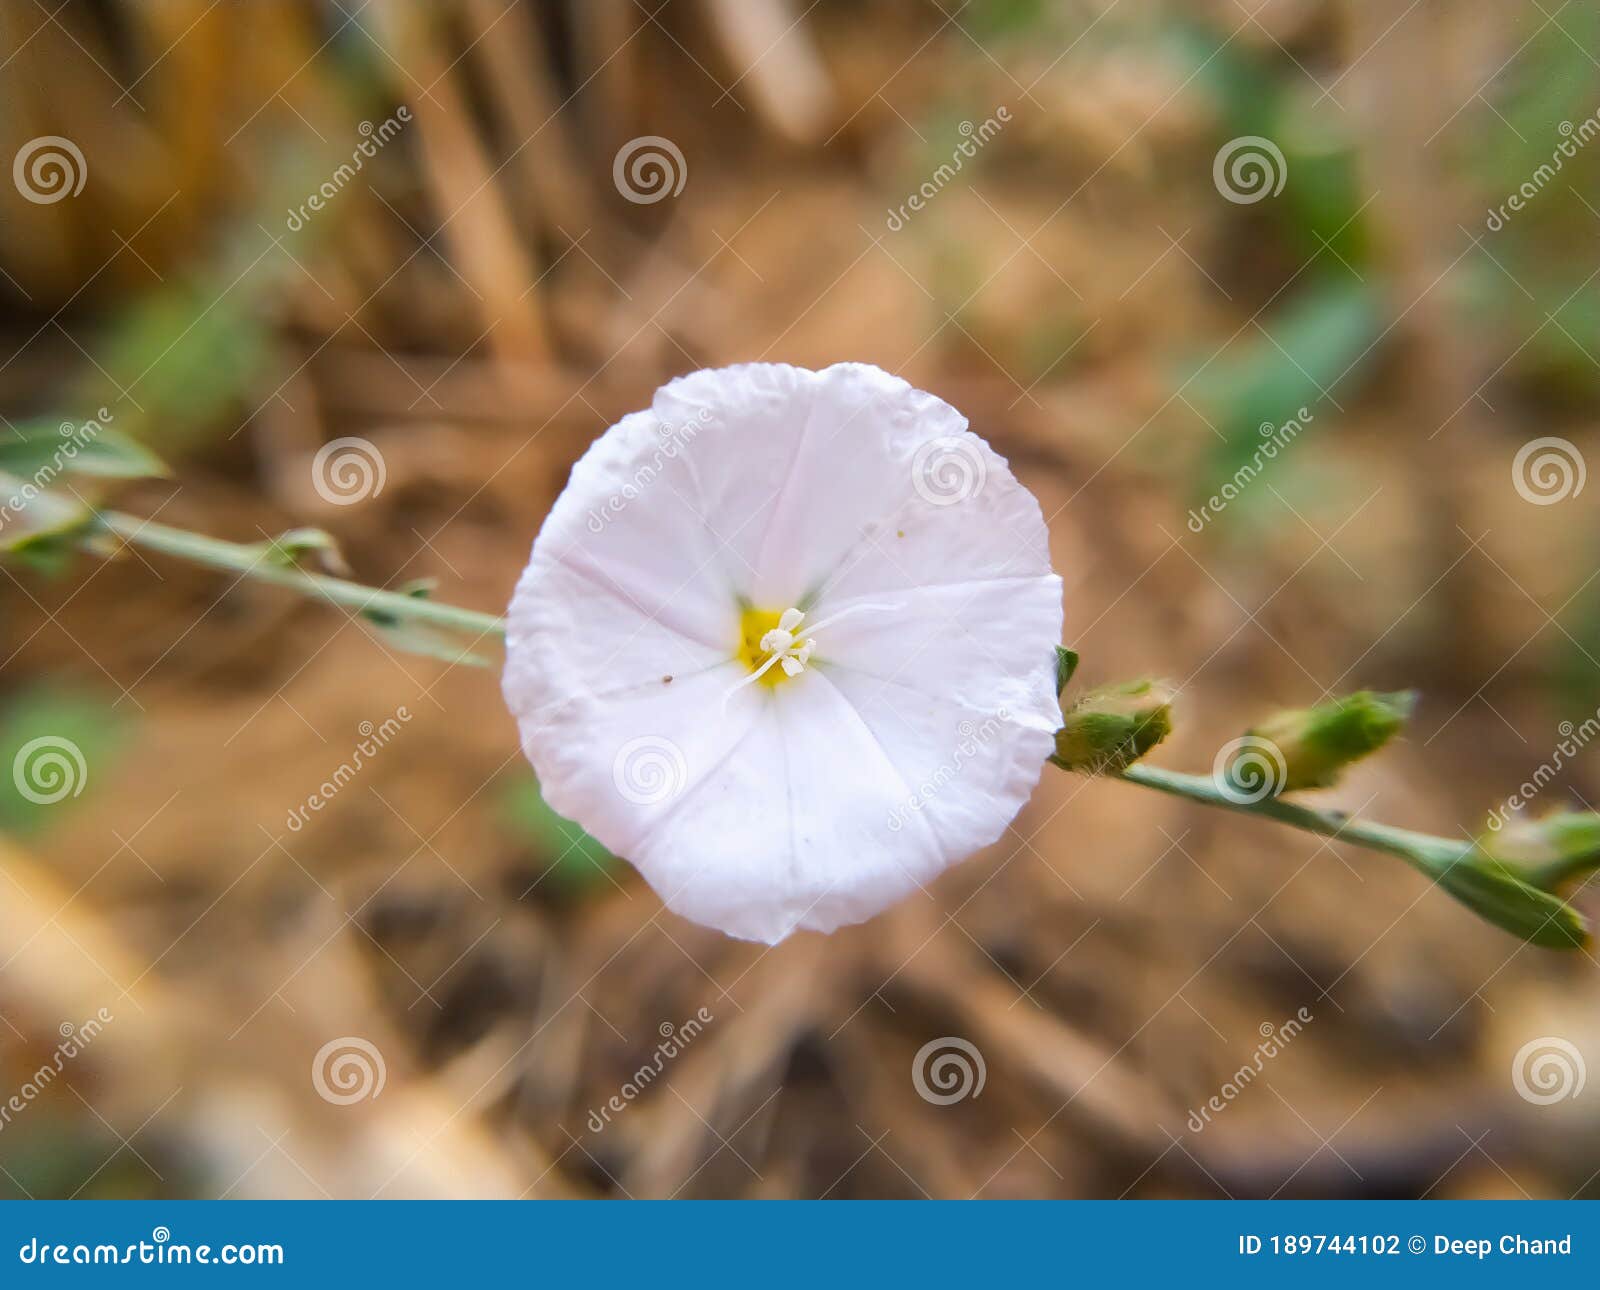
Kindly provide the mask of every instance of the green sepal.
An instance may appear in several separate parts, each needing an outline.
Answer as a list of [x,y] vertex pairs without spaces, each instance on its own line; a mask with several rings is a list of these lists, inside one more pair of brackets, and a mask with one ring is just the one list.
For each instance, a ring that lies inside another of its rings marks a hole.
[[1480,837],[1477,844],[1480,850],[1493,859],[1509,865],[1526,883],[1546,891],[1551,891],[1600,868],[1600,813],[1559,811],[1534,820],[1517,819]]
[[1075,651],[1057,645],[1054,652],[1055,680],[1056,693],[1059,698],[1074,674],[1079,664],[1079,654]]
[[1061,768],[1089,774],[1117,773],[1138,761],[1170,734],[1173,691],[1167,683],[1147,678],[1133,681],[1108,684],[1088,691],[1065,712],[1062,727],[1055,733],[1055,753],[1048,759]]

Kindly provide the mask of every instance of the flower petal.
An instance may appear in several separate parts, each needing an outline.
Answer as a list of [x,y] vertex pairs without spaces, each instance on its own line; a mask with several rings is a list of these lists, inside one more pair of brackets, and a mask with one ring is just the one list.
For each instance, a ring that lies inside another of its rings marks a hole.
[[734,755],[725,758],[681,805],[657,823],[630,857],[669,907],[687,918],[742,938],[774,944],[799,928],[828,931],[869,918],[935,878],[947,859],[925,820],[897,825],[894,813],[908,791],[898,770],[837,688],[811,670],[758,697],[765,707]]
[[686,429],[665,426],[650,413],[633,413],[602,435],[573,467],[569,480],[541,529],[522,586],[532,586],[557,566],[569,567],[589,584],[588,594],[604,596],[624,611],[631,631],[641,619],[657,620],[688,639],[722,648],[737,640],[737,615],[731,609],[736,593],[720,571],[718,540],[701,518],[687,461],[696,445]]
[[893,592],[896,611],[865,611],[836,621],[819,640],[816,665],[892,682],[965,708],[971,713],[992,716],[1004,709],[1011,721],[1051,733],[1061,724],[1050,646],[1060,637],[1062,619],[1060,578],[1048,573],[1025,577],[901,588]]
[[925,583],[1049,572],[1049,556],[1037,503],[1016,482],[1004,460],[967,429],[966,419],[950,405],[876,368],[860,364],[839,364],[822,371],[803,444],[757,560],[757,592],[777,604],[813,599],[818,617],[855,596]]
[[755,565],[773,513],[789,481],[804,438],[819,379],[815,372],[780,364],[749,364],[694,373],[671,381],[656,393],[652,406],[655,417],[665,426],[696,426],[693,451],[685,455],[684,465],[695,478],[695,495],[707,528],[716,536],[727,572],[753,600],[782,610],[794,602],[768,602],[755,582]]

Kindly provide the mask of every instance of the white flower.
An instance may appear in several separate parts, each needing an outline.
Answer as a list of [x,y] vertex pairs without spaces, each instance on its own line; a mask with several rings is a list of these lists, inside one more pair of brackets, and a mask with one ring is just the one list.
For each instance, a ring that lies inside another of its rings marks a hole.
[[841,364],[819,371],[759,364],[696,372],[658,390],[650,412],[630,414],[590,446],[544,524],[510,606],[504,692],[549,804],[636,866],[674,912],[737,937],[774,943],[800,927],[824,931],[868,919],[1003,833],[1036,784],[1060,723],[1051,656],[1062,627],[1061,580],[1052,572],[1040,506],[954,408],[871,365]]

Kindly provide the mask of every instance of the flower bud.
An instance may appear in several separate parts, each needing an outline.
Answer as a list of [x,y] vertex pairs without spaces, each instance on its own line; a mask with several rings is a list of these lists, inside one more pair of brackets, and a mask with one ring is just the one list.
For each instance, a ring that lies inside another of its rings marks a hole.
[[1384,693],[1361,691],[1306,709],[1280,712],[1246,734],[1245,742],[1274,749],[1281,774],[1277,793],[1332,786],[1345,766],[1378,750],[1402,728],[1414,708],[1416,691]]
[[1543,890],[1553,890],[1568,880],[1600,867],[1600,813],[1559,811],[1535,820],[1514,818],[1503,826],[1491,821],[1491,831],[1477,840],[1478,849],[1494,860],[1514,866],[1524,881]]
[[1444,865],[1435,876],[1437,884],[1489,922],[1536,945],[1556,949],[1586,948],[1591,934],[1587,920],[1576,909],[1548,891],[1542,890],[1498,860],[1472,853]]
[[1056,735],[1056,751],[1051,760],[1062,768],[1091,774],[1118,773],[1141,758],[1171,733],[1172,688],[1167,682],[1147,679],[1108,684],[1089,691],[1066,711],[1063,725]]

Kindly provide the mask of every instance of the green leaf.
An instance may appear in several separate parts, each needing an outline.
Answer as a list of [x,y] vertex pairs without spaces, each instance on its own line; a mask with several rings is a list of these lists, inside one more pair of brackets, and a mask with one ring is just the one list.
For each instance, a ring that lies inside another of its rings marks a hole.
[[488,668],[491,664],[487,658],[463,648],[453,636],[430,625],[404,619],[380,609],[363,611],[362,615],[381,639],[390,646],[401,651],[450,663]]
[[79,393],[105,397],[110,383],[137,384],[143,410],[128,414],[136,427],[168,449],[182,449],[233,415],[245,392],[253,387],[272,359],[271,310],[266,304],[280,289],[281,277],[273,270],[277,257],[268,255],[263,263],[244,273],[221,266],[164,282],[120,309],[96,348],[96,367],[110,376],[86,373]]
[[1464,148],[1464,160],[1482,176],[1485,189],[1499,194],[1517,188],[1540,165],[1550,161],[1563,120],[1575,124],[1594,111],[1595,76],[1592,50],[1600,40],[1600,11],[1590,5],[1572,6],[1557,22],[1533,28],[1516,55],[1516,74],[1496,79],[1494,112],[1508,128],[1494,133],[1494,146],[1487,148],[1465,119],[1457,122],[1453,133]]
[[1045,0],[987,0],[983,4],[974,6],[970,12],[974,39],[983,44],[1009,38],[1021,39],[1036,38],[1047,28],[1051,12]]
[[1363,270],[1371,258],[1370,215],[1363,213],[1367,198],[1354,135],[1338,113],[1329,113],[1315,86],[1271,50],[1263,52],[1234,40],[1234,33],[1213,23],[1178,18],[1169,24],[1165,43],[1193,70],[1189,78],[1212,97],[1221,123],[1218,142],[1251,136],[1269,139],[1282,155],[1285,183],[1279,200],[1265,203],[1261,215],[1275,217],[1305,256],[1315,257],[1318,274]]
[[1242,491],[1259,474],[1272,469],[1274,458],[1292,450],[1293,439],[1284,440],[1287,423],[1321,430],[1320,421],[1337,411],[1322,395],[1326,388],[1339,400],[1349,395],[1346,373],[1369,357],[1383,326],[1382,297],[1375,286],[1348,281],[1319,281],[1221,358],[1198,369],[1190,382],[1194,401],[1205,409],[1224,440],[1212,458],[1209,478],[1200,477],[1198,492],[1214,495],[1227,481]]
[[[361,616],[377,628],[379,636],[392,646],[403,651],[448,662],[480,667],[490,667],[489,659],[464,649],[448,632],[381,607],[374,607],[362,611]],[[420,578],[406,582],[395,589],[398,594],[417,600],[430,600],[437,581],[432,578]]]
[[1559,949],[1585,948],[1589,941],[1589,926],[1581,914],[1558,897],[1528,884],[1504,864],[1476,852],[1437,867],[1434,874],[1438,885],[1492,924],[1538,946]]
[[15,427],[14,433],[0,434],[0,470],[32,479],[37,485],[45,485],[59,475],[80,475],[116,479],[162,477],[171,473],[158,457],[129,436],[102,423],[112,416],[102,407],[98,418],[82,422],[31,420]]
[[1079,663],[1079,654],[1075,651],[1059,646],[1055,648],[1055,677],[1056,693],[1059,698],[1075,672]]
[[532,845],[538,854],[538,860],[559,891],[576,893],[592,885],[616,867],[617,861],[605,847],[576,824],[557,814],[544,800],[536,780],[530,776],[517,778],[502,799],[502,816],[514,834]]
[[56,572],[70,559],[79,538],[94,525],[94,514],[86,503],[74,496],[39,487],[32,481],[0,471],[0,554],[44,572]]

